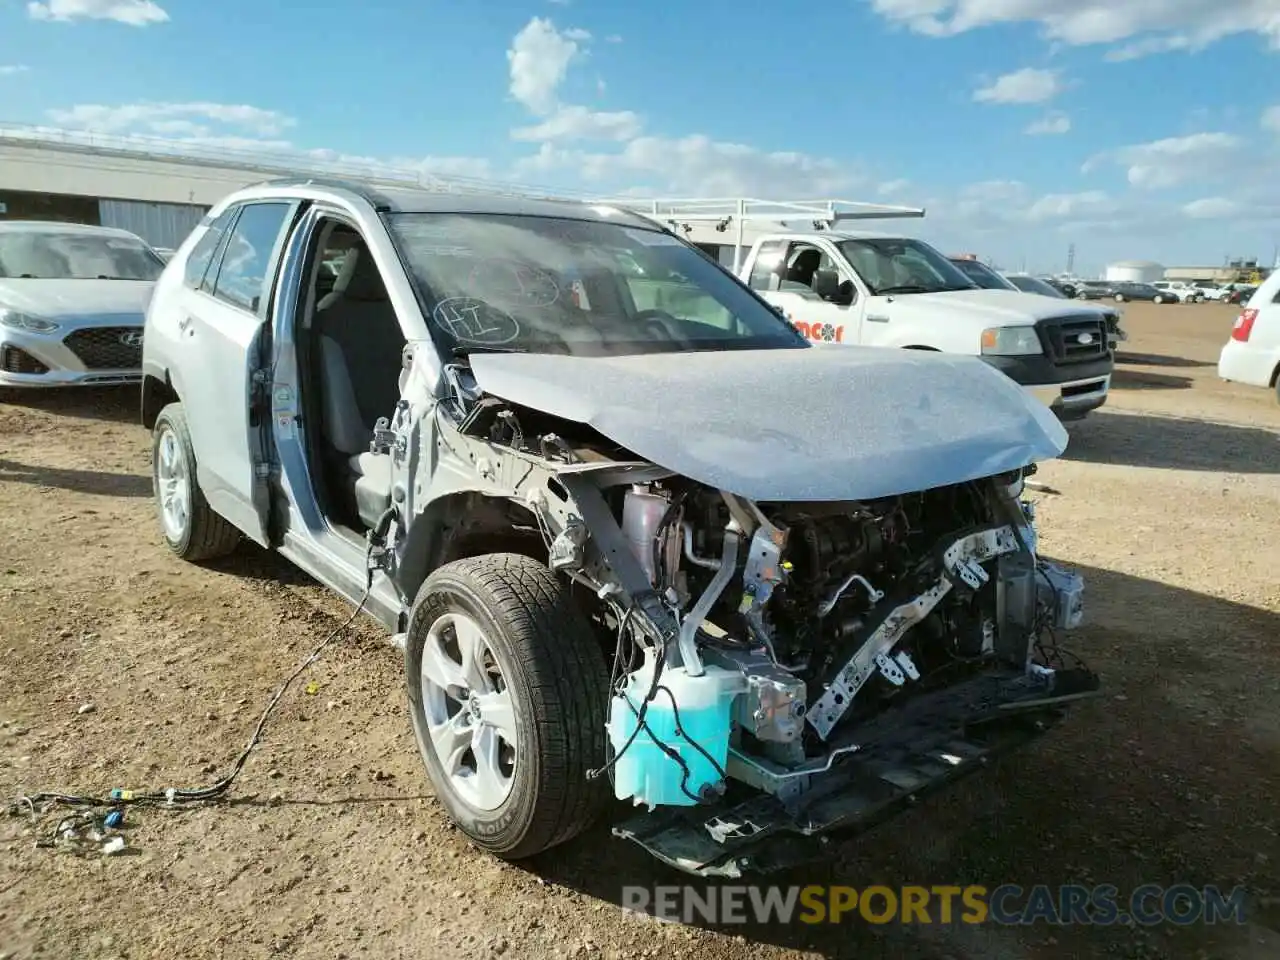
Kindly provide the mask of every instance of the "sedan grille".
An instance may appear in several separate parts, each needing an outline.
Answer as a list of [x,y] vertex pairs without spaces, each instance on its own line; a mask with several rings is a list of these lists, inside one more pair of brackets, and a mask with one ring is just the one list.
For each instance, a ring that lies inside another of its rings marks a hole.
[[134,369],[141,366],[142,348],[142,328],[137,326],[86,328],[73,332],[63,342],[77,357],[87,369]]
[[18,374],[43,374],[48,372],[48,367],[25,351],[13,346],[5,345],[0,351],[0,369],[7,373]]
[[1046,321],[1041,326],[1047,336],[1054,360],[1060,363],[1075,363],[1101,359],[1108,351],[1108,331],[1106,321],[1094,315],[1077,317],[1064,317]]

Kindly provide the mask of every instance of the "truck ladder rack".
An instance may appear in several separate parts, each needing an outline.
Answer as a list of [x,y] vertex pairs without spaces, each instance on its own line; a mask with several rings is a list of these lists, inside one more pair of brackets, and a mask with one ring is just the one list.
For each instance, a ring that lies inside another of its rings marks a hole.
[[744,241],[743,228],[746,223],[763,221],[784,224],[794,220],[810,223],[815,230],[829,229],[843,221],[885,219],[920,218],[926,214],[923,208],[835,199],[797,200],[769,200],[742,197],[738,198],[633,198],[601,199],[597,203],[629,210],[675,228],[684,224],[714,223],[722,233],[732,225],[736,230],[734,273],[740,269]]

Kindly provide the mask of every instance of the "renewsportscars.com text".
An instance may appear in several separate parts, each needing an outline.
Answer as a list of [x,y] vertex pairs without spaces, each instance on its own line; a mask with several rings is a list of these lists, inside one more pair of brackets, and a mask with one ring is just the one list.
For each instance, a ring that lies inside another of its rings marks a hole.
[[875,924],[949,924],[954,923],[1016,925],[1127,925],[1244,923],[1245,890],[1237,887],[1225,893],[1215,886],[1171,885],[1142,885],[1125,894],[1115,885],[1018,886],[1010,883],[992,887],[972,884],[892,887],[879,885],[865,887],[812,885],[800,887],[722,886],[702,888],[691,886],[623,887],[621,905],[626,914],[677,923],[764,924],[865,922]]

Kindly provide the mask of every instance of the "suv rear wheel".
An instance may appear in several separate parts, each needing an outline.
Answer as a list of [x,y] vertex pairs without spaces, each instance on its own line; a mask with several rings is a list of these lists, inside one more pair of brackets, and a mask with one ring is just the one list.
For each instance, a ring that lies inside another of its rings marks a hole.
[[241,540],[239,531],[210,507],[196,480],[196,460],[182,403],[172,403],[162,409],[153,428],[152,458],[153,488],[159,520],[166,543],[171,551],[184,560],[195,562],[224,556],[232,552]]
[[609,799],[608,778],[588,779],[588,770],[604,765],[609,681],[601,649],[591,628],[572,601],[568,585],[544,565],[520,554],[491,554],[444,564],[424,582],[415,601],[404,650],[411,720],[422,757],[438,798],[460,830],[476,845],[507,860],[523,859],[575,837],[592,823]]

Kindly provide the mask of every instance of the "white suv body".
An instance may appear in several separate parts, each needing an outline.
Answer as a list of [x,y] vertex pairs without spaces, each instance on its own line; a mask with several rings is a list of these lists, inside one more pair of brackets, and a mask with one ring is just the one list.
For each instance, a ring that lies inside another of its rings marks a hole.
[[1275,271],[1253,294],[1235,322],[1231,335],[1221,351],[1218,363],[1218,374],[1222,379],[1256,386],[1275,388],[1280,401],[1280,278],[1280,271]]
[[[215,206],[164,268],[146,317],[141,419],[153,436],[153,478],[161,535],[176,556],[194,562],[232,553],[242,535],[278,552],[383,623],[402,651],[408,715],[435,796],[477,847],[520,860],[578,835],[616,799],[633,800],[633,817],[614,831],[681,869],[711,877],[821,848],[813,834],[855,828],[909,807],[921,791],[967,774],[1052,727],[1069,704],[1099,691],[1096,674],[1052,658],[1044,643],[1081,622],[1083,580],[1037,556],[1033,509],[1021,494],[1036,462],[1061,455],[1069,435],[1051,411],[978,356],[812,344],[746,285],[660,223],[605,205],[290,180],[242,189]],[[755,831],[724,829],[749,794]],[[895,710],[902,686],[921,711],[908,721]],[[825,807],[792,808],[812,790]]]

